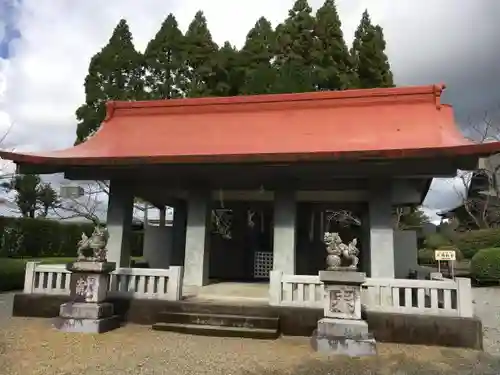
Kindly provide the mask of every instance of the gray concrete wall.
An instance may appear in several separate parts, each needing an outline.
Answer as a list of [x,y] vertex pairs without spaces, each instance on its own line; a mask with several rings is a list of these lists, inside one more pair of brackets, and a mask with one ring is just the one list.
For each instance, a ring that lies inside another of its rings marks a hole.
[[416,231],[394,231],[394,256],[395,278],[407,278],[409,271],[418,269],[417,250],[417,235]]
[[167,268],[171,265],[173,241],[172,236],[173,232],[173,228],[169,226],[156,226],[146,225],[144,228],[144,240],[143,257],[148,263],[150,268]]

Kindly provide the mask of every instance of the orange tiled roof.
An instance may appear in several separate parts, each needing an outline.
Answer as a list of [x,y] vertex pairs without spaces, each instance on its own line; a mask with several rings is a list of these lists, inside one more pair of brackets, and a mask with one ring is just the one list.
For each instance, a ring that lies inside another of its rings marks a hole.
[[84,143],[64,150],[50,152],[24,153],[0,152],[1,157],[20,163],[55,165],[95,165],[212,162],[282,162],[289,161],[421,157],[432,157],[444,155],[487,155],[500,150],[500,143],[474,144],[463,137],[456,127],[451,106],[441,104],[440,99],[444,85],[288,94],[186,99],[134,102],[108,102],[107,116],[99,131]]

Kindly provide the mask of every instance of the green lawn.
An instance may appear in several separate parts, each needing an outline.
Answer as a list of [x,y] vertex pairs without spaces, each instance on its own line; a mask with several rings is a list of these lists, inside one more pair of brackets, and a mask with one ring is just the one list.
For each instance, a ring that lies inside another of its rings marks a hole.
[[[24,285],[25,266],[27,261],[39,261],[43,264],[65,264],[76,260],[75,258],[61,257],[48,257],[46,258],[26,258],[20,259],[4,258],[0,258],[0,291],[18,290],[23,289]],[[140,260],[143,258],[137,257],[132,257],[133,260]]]

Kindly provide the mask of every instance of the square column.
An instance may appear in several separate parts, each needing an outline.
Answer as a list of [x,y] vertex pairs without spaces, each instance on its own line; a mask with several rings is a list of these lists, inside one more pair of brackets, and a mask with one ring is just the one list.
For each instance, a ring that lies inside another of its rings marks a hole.
[[390,181],[384,181],[378,180],[370,182],[369,215],[369,219],[370,253],[369,257],[370,263],[370,277],[375,278],[395,278],[394,263],[394,235],[392,209],[392,185]]
[[119,181],[112,180],[110,184],[107,217],[107,227],[109,235],[109,240],[107,246],[108,251],[107,256],[108,262],[112,262],[116,263],[116,268],[125,267],[129,267],[130,261],[130,236],[132,227],[133,205],[133,194],[125,184]]
[[274,225],[273,248],[273,270],[281,271],[285,274],[295,274],[296,260],[296,206],[295,195],[293,191],[276,191],[274,198]]
[[209,191],[190,191],[187,207],[187,221],[185,250],[184,273],[184,285],[193,286],[200,286],[207,285],[209,280],[209,254],[210,236],[211,214],[211,199]]
[[173,226],[172,257],[171,264],[177,266],[184,266],[185,249],[186,239],[187,215],[187,208],[185,202],[179,202],[174,206]]

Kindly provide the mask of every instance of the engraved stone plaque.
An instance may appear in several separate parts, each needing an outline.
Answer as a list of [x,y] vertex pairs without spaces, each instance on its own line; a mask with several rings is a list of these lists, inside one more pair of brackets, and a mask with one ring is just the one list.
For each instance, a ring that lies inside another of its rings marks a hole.
[[325,300],[324,313],[326,317],[346,319],[361,319],[360,287],[352,285],[325,285],[325,290],[326,296]]
[[72,273],[70,280],[70,296],[74,302],[101,302],[105,300],[107,294],[109,275],[105,274],[85,273]]

